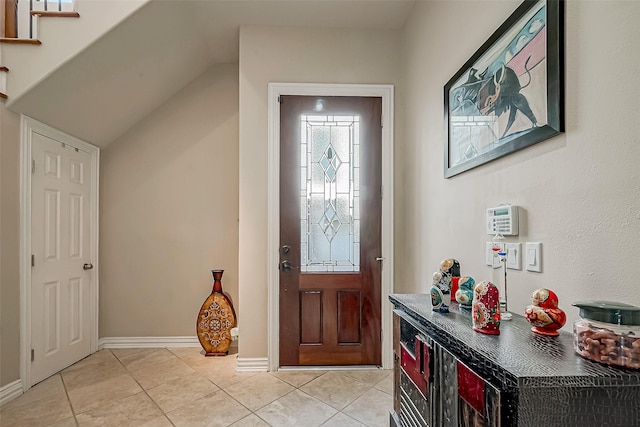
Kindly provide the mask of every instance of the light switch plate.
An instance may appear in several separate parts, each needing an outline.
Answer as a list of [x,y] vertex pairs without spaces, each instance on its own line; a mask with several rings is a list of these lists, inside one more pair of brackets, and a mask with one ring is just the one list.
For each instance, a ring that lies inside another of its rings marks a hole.
[[522,270],[522,243],[506,243],[507,263],[507,269]]
[[536,242],[527,242],[525,249],[525,262],[526,270],[536,272],[542,272],[542,243]]

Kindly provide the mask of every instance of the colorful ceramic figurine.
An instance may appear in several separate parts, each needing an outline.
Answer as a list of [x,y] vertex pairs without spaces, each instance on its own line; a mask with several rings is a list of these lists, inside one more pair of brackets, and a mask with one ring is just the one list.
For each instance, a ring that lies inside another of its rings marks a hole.
[[433,278],[433,285],[438,287],[441,290],[443,294],[449,294],[451,291],[451,281],[452,277],[460,277],[460,265],[458,261],[452,258],[443,260],[440,264],[440,270],[434,273]]
[[500,316],[499,293],[497,287],[492,283],[488,281],[483,281],[474,286],[474,294],[472,304],[472,319],[474,331],[480,332],[486,334],[495,335],[500,334],[499,325],[500,327]]
[[461,276],[458,282],[458,289],[455,294],[455,300],[459,303],[461,308],[471,309],[472,302],[474,293],[474,288],[475,282],[473,278],[468,276]]
[[430,292],[432,305],[433,307],[433,311],[437,311],[443,313],[449,313],[449,308],[444,302],[444,295],[442,291],[436,286],[432,286]]
[[531,330],[536,333],[549,336],[559,336],[558,330],[566,323],[566,315],[564,311],[558,307],[558,297],[554,292],[548,289],[542,288],[535,291],[532,295],[532,305],[527,306],[525,313],[526,320],[533,326]]

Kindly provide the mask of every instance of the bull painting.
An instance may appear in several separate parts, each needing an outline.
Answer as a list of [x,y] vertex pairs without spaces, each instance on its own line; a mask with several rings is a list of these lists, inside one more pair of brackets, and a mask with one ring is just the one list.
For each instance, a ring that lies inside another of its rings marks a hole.
[[[526,0],[509,19],[511,26],[492,37],[445,86],[449,141],[445,161],[448,169],[467,170],[457,166],[468,162],[472,167],[507,153],[515,147],[522,148],[524,144],[536,139],[538,134],[548,137],[550,118],[553,123],[553,134],[558,133],[557,118],[549,116],[549,98],[547,89],[554,79],[559,79],[559,73],[550,73],[549,60],[547,56],[549,44],[549,23],[551,22],[551,37],[558,38],[559,6],[555,0]],[[554,55],[550,60],[559,61]],[[560,102],[558,96],[554,101]]]

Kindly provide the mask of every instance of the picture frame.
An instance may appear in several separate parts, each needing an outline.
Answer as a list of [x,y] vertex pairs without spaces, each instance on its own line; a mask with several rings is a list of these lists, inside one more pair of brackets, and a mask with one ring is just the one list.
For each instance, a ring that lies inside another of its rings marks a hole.
[[446,144],[444,152],[444,177],[449,178],[564,132],[564,0],[525,0],[444,86],[444,110],[446,129]]

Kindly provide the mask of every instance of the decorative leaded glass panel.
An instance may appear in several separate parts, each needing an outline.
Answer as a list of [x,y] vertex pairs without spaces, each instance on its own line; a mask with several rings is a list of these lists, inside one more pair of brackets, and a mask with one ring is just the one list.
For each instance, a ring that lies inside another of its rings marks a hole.
[[359,272],[360,231],[359,204],[359,138],[360,116],[301,115],[301,241],[301,272]]

